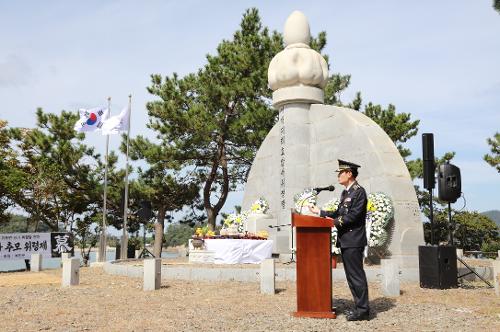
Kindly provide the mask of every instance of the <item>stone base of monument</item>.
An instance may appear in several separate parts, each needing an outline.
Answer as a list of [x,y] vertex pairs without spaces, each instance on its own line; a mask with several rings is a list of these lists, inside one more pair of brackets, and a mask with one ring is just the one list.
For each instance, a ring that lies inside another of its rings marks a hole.
[[285,254],[290,253],[290,238],[288,232],[282,232],[284,231],[280,232],[277,232],[274,238],[271,239],[275,242],[273,242],[273,253],[281,254]]
[[291,242],[291,233],[289,224],[291,224],[290,216],[290,212],[287,211],[283,213],[285,217],[280,217],[283,222],[284,226],[277,227],[279,218],[271,219],[268,220],[273,222],[268,224],[268,226],[273,224],[273,228],[268,228],[269,235],[269,239],[273,241],[273,254],[279,256],[279,260],[283,262],[283,260],[287,258],[283,258],[280,256],[285,255],[290,254]]
[[260,231],[266,231],[269,233],[271,232],[271,228],[269,228],[269,225],[276,225],[277,221],[276,219],[271,217],[270,215],[264,214],[250,214],[248,217],[247,222],[246,229],[249,233],[253,233],[255,234],[259,232]]
[[214,263],[215,252],[214,251],[204,250],[198,250],[194,249],[189,251],[189,262],[192,263]]
[[296,256],[294,253],[293,257],[291,253],[281,253],[280,255],[279,253],[278,259],[280,263],[289,263],[293,261],[295,261]]

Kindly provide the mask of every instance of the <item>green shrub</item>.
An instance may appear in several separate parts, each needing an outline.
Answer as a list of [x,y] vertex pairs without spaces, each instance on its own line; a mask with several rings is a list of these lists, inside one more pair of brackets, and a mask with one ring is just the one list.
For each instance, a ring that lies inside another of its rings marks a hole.
[[187,245],[188,241],[192,236],[194,231],[191,227],[185,224],[170,224],[167,229],[167,231],[164,237],[165,239],[165,246],[170,247],[182,245]]
[[500,251],[500,241],[497,240],[497,241],[484,242],[481,247],[481,251],[484,252],[494,252],[494,253],[498,252],[499,249]]

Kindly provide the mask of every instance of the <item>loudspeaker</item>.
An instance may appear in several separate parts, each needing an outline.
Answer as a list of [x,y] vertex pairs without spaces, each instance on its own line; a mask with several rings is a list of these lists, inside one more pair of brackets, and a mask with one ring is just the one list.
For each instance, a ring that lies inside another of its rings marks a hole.
[[140,204],[141,208],[138,210],[137,214],[139,218],[142,222],[145,222],[152,218],[153,215],[152,210],[151,202],[149,201],[141,201]]
[[440,200],[448,202],[453,203],[461,196],[461,180],[460,169],[456,166],[452,164],[447,163],[438,166],[438,196]]
[[424,188],[429,190],[435,188],[435,171],[434,148],[434,142],[432,133],[422,133],[423,161],[423,170]]
[[420,288],[446,289],[458,287],[457,276],[457,263],[456,246],[419,246],[419,264]]

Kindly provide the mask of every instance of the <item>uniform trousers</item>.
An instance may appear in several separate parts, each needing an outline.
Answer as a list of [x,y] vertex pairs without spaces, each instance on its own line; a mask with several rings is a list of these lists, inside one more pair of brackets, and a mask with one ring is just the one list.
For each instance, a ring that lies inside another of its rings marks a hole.
[[354,247],[352,248],[341,248],[342,257],[346,278],[355,303],[355,309],[358,314],[362,314],[369,313],[368,292],[368,288],[366,276],[363,266],[363,259],[364,247]]

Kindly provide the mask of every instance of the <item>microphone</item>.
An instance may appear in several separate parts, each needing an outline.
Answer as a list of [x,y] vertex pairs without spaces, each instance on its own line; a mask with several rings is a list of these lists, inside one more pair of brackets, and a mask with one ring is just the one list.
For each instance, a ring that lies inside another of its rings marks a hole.
[[328,191],[334,191],[335,189],[336,188],[332,185],[330,185],[330,186],[314,188],[313,189],[314,192],[319,193],[319,192],[327,190]]

